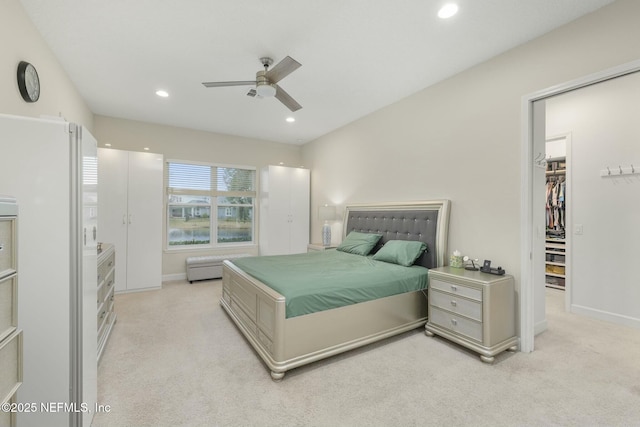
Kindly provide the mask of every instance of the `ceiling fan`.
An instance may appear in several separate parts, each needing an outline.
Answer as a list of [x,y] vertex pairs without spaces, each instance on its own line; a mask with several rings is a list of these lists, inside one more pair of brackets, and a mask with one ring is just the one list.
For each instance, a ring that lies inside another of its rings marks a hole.
[[214,87],[238,86],[249,85],[255,85],[255,89],[251,89],[247,95],[252,96],[272,97],[273,96],[281,102],[292,111],[297,111],[303,107],[277,84],[277,83],[302,65],[288,56],[270,69],[269,68],[273,63],[272,59],[268,57],[259,58],[265,69],[257,72],[255,81],[238,81],[216,82],[205,82],[201,83],[207,88]]

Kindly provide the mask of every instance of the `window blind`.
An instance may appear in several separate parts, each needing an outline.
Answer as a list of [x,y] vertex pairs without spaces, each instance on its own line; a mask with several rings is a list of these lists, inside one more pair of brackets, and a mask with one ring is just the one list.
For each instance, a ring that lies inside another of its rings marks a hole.
[[168,193],[177,193],[204,194],[215,196],[220,195],[242,197],[255,197],[256,177],[256,169],[186,163],[168,161],[165,170],[165,179]]

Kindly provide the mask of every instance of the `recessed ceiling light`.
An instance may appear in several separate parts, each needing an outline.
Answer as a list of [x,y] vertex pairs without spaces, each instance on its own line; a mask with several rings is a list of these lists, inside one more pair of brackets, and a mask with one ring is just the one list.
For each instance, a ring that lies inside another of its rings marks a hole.
[[458,11],[458,7],[457,4],[451,3],[446,3],[438,12],[438,17],[442,19],[446,19],[451,17],[455,15]]
[[105,143],[105,145],[104,143],[105,147],[109,147],[113,146],[109,143]]
[[295,118],[293,117],[287,117],[286,120],[287,122],[291,123],[295,122]]
[[142,148],[146,151],[147,151],[151,150],[147,147]]
[[157,96],[166,98],[167,96],[168,98],[169,94],[167,91],[163,90],[158,90],[155,92]]
[[284,165],[284,162],[279,162],[279,165]]

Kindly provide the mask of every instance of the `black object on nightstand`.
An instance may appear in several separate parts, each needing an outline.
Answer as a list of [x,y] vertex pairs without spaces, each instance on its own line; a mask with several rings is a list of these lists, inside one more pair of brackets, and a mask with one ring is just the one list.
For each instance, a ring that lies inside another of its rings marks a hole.
[[491,267],[491,261],[489,260],[485,260],[483,265],[480,269],[481,272],[497,275],[504,275],[505,273],[505,269],[504,271],[500,265],[497,269]]

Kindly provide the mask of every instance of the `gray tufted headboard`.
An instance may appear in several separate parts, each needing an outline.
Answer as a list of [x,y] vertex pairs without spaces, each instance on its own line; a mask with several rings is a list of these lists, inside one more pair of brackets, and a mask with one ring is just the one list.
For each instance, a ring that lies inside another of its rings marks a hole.
[[350,205],[346,206],[343,238],[351,231],[382,234],[382,238],[372,253],[376,252],[381,246],[389,240],[410,240],[421,241],[427,244],[427,251],[417,260],[415,264],[430,268],[445,265],[445,258],[447,251],[448,231],[450,200],[397,203],[387,203]]

